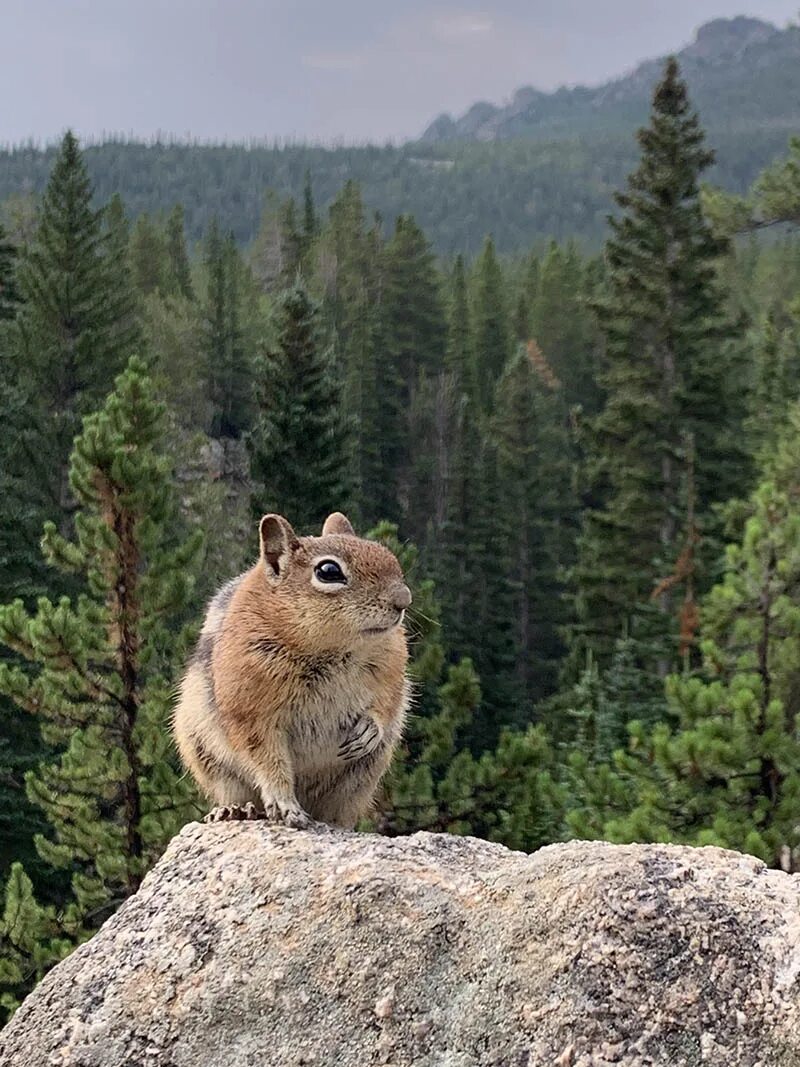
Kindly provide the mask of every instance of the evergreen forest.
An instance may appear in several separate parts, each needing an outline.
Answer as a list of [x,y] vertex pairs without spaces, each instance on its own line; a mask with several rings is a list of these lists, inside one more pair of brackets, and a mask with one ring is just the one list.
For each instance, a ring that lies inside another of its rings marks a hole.
[[596,252],[572,239],[564,218],[526,248],[506,234],[447,243],[411,213],[383,216],[367,207],[357,180],[321,189],[310,150],[292,196],[267,195],[261,215],[234,226],[212,187],[203,212],[176,199],[145,212],[112,175],[99,190],[72,132],[49,155],[41,193],[6,187],[0,247],[0,453],[0,1006],[6,1018],[49,968],[92,934],[139,885],[174,833],[206,810],[178,761],[168,730],[175,688],[211,594],[256,557],[258,517],[283,512],[300,533],[317,532],[329,511],[345,510],[360,533],[385,542],[399,556],[415,596],[407,618],[416,700],[404,743],[369,829],[392,836],[424,829],[477,836],[529,851],[572,837],[720,845],[755,855],[772,867],[800,872],[800,225],[800,138],[735,196],[709,184],[715,157],[675,60],[668,60],[653,93],[649,119],[621,156],[627,162]]

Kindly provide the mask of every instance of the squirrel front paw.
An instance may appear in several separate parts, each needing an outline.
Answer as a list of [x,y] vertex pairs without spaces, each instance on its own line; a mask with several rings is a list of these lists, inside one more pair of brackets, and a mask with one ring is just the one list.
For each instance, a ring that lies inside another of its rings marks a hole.
[[265,797],[265,808],[263,817],[269,822],[281,824],[291,828],[300,829],[308,829],[312,824],[312,819],[296,802],[292,803]]
[[207,823],[231,821],[242,821],[261,820],[265,819],[265,814],[257,809],[253,803],[249,802],[243,806],[237,805],[222,805],[215,808],[205,816],[203,822]]
[[382,731],[378,724],[372,717],[359,715],[350,725],[339,747],[338,754],[340,759],[349,763],[369,755],[380,745],[382,738]]

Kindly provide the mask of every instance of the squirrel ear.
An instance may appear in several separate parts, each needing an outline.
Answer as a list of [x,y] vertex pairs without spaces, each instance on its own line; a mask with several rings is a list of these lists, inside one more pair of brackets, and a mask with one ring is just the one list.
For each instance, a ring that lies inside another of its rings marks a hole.
[[276,514],[267,514],[260,520],[260,547],[261,557],[265,560],[268,576],[274,579],[284,577],[289,564],[291,548],[297,543],[297,538],[291,526],[285,518]]
[[345,515],[340,512],[334,512],[326,519],[322,529],[322,536],[335,534],[355,536],[355,532],[351,524]]

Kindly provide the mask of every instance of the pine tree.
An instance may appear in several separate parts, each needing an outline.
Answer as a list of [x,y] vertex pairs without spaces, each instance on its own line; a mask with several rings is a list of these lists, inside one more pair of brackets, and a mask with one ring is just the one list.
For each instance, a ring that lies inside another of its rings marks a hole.
[[577,504],[573,492],[573,469],[567,415],[561,386],[533,340],[526,346],[520,345],[498,381],[491,431],[498,448],[498,527],[507,531],[508,577],[512,584],[515,668],[522,703],[517,713],[525,721],[533,704],[553,693],[563,649],[560,632],[564,622],[563,572],[572,563],[571,550],[577,524]]
[[454,377],[456,391],[475,394],[475,385],[473,377],[472,342],[468,289],[463,257],[459,254],[454,263],[451,280],[451,294],[448,318],[447,339],[445,353],[445,368]]
[[478,397],[484,411],[491,411],[495,383],[500,376],[511,353],[511,340],[502,269],[498,261],[493,240],[488,236],[475,267],[475,291],[473,320],[474,340],[474,372]]
[[241,294],[243,267],[232,236],[222,239],[216,220],[212,224],[206,241],[205,262],[207,277],[207,292],[204,312],[206,339],[206,370],[212,407],[211,435],[216,437],[239,438],[250,426],[252,415],[252,366],[245,346],[242,325],[242,301]]
[[[0,488],[2,515],[0,539],[0,583],[5,597],[22,597],[27,604],[53,582],[46,574],[38,544],[45,518],[56,520],[63,533],[70,528],[74,505],[68,482],[68,455],[83,412],[101,400],[138,339],[138,327],[121,249],[124,239],[119,202],[97,212],[92,206],[92,190],[76,140],[70,132],[64,137],[38,212],[35,230],[19,258],[17,289],[21,300],[15,320],[3,323],[0,352],[4,385]],[[7,799],[3,810],[18,813],[0,826],[3,859],[22,857],[38,886],[43,868],[32,855],[32,835],[41,828],[41,820],[24,798],[24,773],[48,754],[31,719],[4,699],[0,711],[4,744],[0,756]],[[62,577],[59,591],[70,589],[70,578]]]
[[177,204],[169,214],[166,225],[166,246],[167,268],[165,284],[167,294],[178,296],[190,301],[194,300],[194,291],[191,276],[191,269],[186,244],[184,210],[182,204]]
[[713,554],[714,524],[713,505],[740,490],[748,468],[741,446],[741,416],[733,397],[747,386],[734,364],[723,294],[716,280],[716,262],[725,246],[713,236],[701,213],[697,178],[713,161],[673,58],[654,94],[650,126],[638,133],[643,155],[639,167],[630,177],[627,191],[616,196],[623,215],[611,220],[612,236],[607,245],[608,291],[599,309],[606,344],[605,405],[592,426],[596,505],[588,512],[575,574],[581,641],[589,644],[604,661],[632,614],[640,617],[628,632],[641,641],[641,654],[663,673],[675,656],[680,584],[690,576],[685,564],[691,554],[691,578],[707,582],[702,564]]
[[291,197],[280,201],[273,191],[267,193],[258,232],[253,242],[250,257],[250,263],[256,279],[263,293],[277,294],[293,284],[297,274],[303,265],[304,235],[298,225],[296,204]]
[[412,537],[423,542],[426,525],[434,508],[434,472],[431,465],[436,431],[436,389],[434,380],[443,368],[446,337],[446,325],[435,259],[429,243],[412,217],[400,215],[394,233],[384,248],[380,319],[380,344],[377,361],[377,396],[380,421],[382,504],[385,517],[404,522],[404,527]]
[[[0,376],[5,384],[2,402],[3,435],[0,439],[0,586],[5,596],[31,598],[44,589],[45,570],[38,547],[41,528],[40,500],[28,484],[27,458],[21,444],[25,439],[29,419],[26,389],[14,380],[17,370],[13,318],[0,322]],[[30,716],[20,713],[10,701],[0,696],[0,877],[5,878],[14,860],[22,860],[39,885],[43,884],[45,872],[37,857],[33,842],[35,834],[44,830],[44,819],[24,796],[24,774],[42,759],[45,752],[36,725]],[[7,313],[12,316],[20,305],[15,297],[4,305]],[[16,283],[13,275],[7,275],[6,293],[14,293]],[[0,649],[0,660],[11,658]]]
[[165,416],[141,361],[133,358],[101,410],[85,419],[71,458],[70,483],[79,508],[73,541],[61,537],[53,523],[46,524],[43,545],[49,562],[81,578],[85,590],[75,599],[41,597],[33,613],[19,600],[0,608],[0,640],[30,665],[0,663],[0,691],[39,721],[45,740],[57,750],[56,758],[26,775],[29,797],[46,813],[51,833],[36,840],[40,856],[55,869],[69,872],[73,898],[59,915],[60,934],[74,942],[87,936],[138,884],[174,832],[196,811],[190,785],[181,773],[171,747],[167,728],[175,671],[186,646],[180,632],[201,540],[199,534],[182,541],[175,538],[176,510],[170,462],[159,452]]
[[39,905],[35,897],[33,886],[21,863],[13,863],[5,889],[5,905],[0,927],[0,1011],[6,1020],[18,1006],[20,1001],[35,987],[49,968],[66,956],[73,946],[69,939],[60,936],[55,907]]
[[570,408],[579,405],[583,413],[596,414],[600,403],[598,380],[600,347],[595,314],[590,306],[593,284],[592,272],[581,258],[575,245],[571,243],[564,247],[552,243],[538,268],[531,303],[530,335],[534,338],[564,389],[566,402]]
[[111,338],[116,340],[122,350],[127,352],[141,348],[141,305],[135,293],[130,252],[130,227],[123,201],[116,193],[103,210],[102,221],[103,252],[106,263],[106,284],[111,291],[120,294],[127,294],[127,299],[120,300],[118,320],[111,326]]
[[8,239],[4,228],[0,224],[0,321],[13,319],[16,315],[20,302],[20,295],[16,277],[17,255],[17,250],[14,244]]
[[163,295],[167,287],[166,281],[168,266],[167,250],[164,233],[160,225],[146,211],[137,220],[132,232],[130,244],[130,254],[133,280],[137,290],[143,297],[156,293]]
[[306,170],[304,180],[303,203],[303,216],[301,236],[301,259],[304,274],[308,277],[311,272],[311,257],[314,244],[319,234],[320,226],[315,207],[310,170]]
[[504,506],[500,452],[497,441],[487,429],[479,438],[475,484],[476,495],[473,525],[468,531],[466,546],[469,553],[471,585],[467,588],[469,638],[466,653],[474,663],[483,685],[483,698],[479,715],[474,718],[468,736],[470,744],[475,752],[494,747],[504,727],[518,724],[525,716],[522,706],[522,694],[517,670],[518,654],[515,610],[518,604],[512,578],[514,533]]
[[445,666],[436,593],[431,579],[418,579],[418,553],[413,545],[398,540],[396,527],[384,523],[368,535],[385,543],[398,557],[415,594],[408,620],[412,656],[410,669],[418,699],[405,736],[403,748],[388,777],[376,827],[390,836],[422,829],[479,836],[501,842],[513,848],[534,849],[556,838],[562,817],[563,798],[555,777],[554,757],[542,729],[503,733],[497,746],[477,757],[469,751],[468,740],[481,716],[481,684],[469,658]]
[[755,449],[767,450],[773,446],[785,423],[787,411],[798,395],[798,374],[800,370],[800,323],[795,322],[790,325],[782,325],[774,308],[765,318],[759,336],[755,353],[755,379],[748,421],[748,429]]
[[383,409],[386,375],[392,373],[390,364],[383,357],[381,302],[384,261],[380,226],[366,229],[363,204],[358,184],[349,180],[331,206],[328,223],[318,237],[315,284],[323,293],[320,319],[323,332],[331,338],[334,359],[341,372],[344,384],[342,400],[345,421],[352,427],[350,479],[353,488],[355,516],[361,523],[372,524],[383,518],[398,518],[398,504],[393,477],[387,486],[385,452],[394,440],[394,432]]
[[276,308],[277,346],[263,357],[257,373],[258,418],[249,440],[252,475],[257,487],[252,502],[257,515],[275,509],[291,514],[295,529],[316,532],[328,513],[347,508],[350,489],[350,426],[343,414],[341,402],[341,379],[329,349],[321,346],[317,326],[318,309],[312,302],[304,286],[300,282],[282,296]]
[[436,573],[442,600],[442,611],[452,651],[465,656],[471,648],[470,590],[472,578],[473,561],[471,533],[478,504],[477,459],[479,452],[478,408],[473,373],[471,326],[466,275],[462,256],[457,256],[450,281],[447,343],[445,355],[445,380],[448,397],[448,416],[446,468],[443,473],[443,517],[435,544]]
[[790,137],[788,157],[769,166],[759,177],[754,188],[757,210],[762,222],[786,222],[796,225],[800,222],[800,136]]
[[70,131],[64,137],[42,201],[35,238],[22,260],[19,273],[19,288],[26,305],[19,316],[19,374],[29,397],[28,454],[36,465],[27,478],[37,484],[59,511],[67,506],[66,473],[70,444],[80,424],[80,415],[99,402],[130,355],[139,336],[130,293],[121,283],[109,244],[109,231],[103,231],[103,212],[92,208],[92,188],[74,135]]
[[440,281],[433,251],[423,232],[412,217],[402,215],[397,218],[394,234],[385,246],[385,266],[383,302],[388,349],[385,354],[392,357],[405,396],[409,396],[417,381],[420,370],[434,375],[443,367],[446,338],[446,322],[440,292]]
[[631,722],[627,749],[617,753],[611,766],[584,768],[585,802],[569,819],[574,830],[613,840],[670,840],[697,845],[713,844],[752,853],[772,866],[791,871],[800,870],[800,838],[796,815],[800,794],[800,594],[800,513],[797,508],[800,462],[800,410],[796,405],[781,441],[771,455],[764,477],[747,504],[748,515],[740,541],[727,549],[724,577],[705,597],[701,619],[702,671],[671,675],[667,680],[668,720],[649,728],[646,723]]

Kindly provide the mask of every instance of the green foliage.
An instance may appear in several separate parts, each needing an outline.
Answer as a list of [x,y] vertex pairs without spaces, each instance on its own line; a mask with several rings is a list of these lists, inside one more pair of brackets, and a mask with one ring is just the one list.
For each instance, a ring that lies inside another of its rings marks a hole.
[[167,270],[165,284],[167,293],[190,301],[194,299],[194,289],[191,276],[191,269],[186,245],[184,211],[182,204],[177,204],[169,214],[166,225],[166,244]]
[[239,438],[249,428],[252,416],[252,363],[246,348],[242,325],[242,288],[244,268],[232,238],[223,239],[215,219],[206,238],[205,263],[207,278],[207,289],[204,313],[206,370],[212,409],[211,434],[218,437]]
[[541,262],[531,259],[528,274],[528,291],[530,303],[529,332],[524,339],[533,338],[564,392],[565,401],[570,408],[580,406],[584,412],[594,414],[602,401],[597,377],[600,369],[600,343],[597,322],[591,303],[595,297],[597,268],[593,262],[584,260],[573,242],[563,248],[552,242]]
[[[245,184],[260,199],[262,178],[277,179],[246,261],[229,235],[248,206],[216,178],[181,208],[134,198],[132,231],[120,198],[96,208],[74,139],[66,138],[40,211],[27,197],[5,206],[16,259],[0,248],[0,294],[19,292],[0,312],[3,436],[0,445],[0,594],[0,631],[7,645],[0,671],[0,863],[8,880],[0,959],[5,1010],[132,891],[173,830],[196,811],[164,729],[188,624],[218,583],[241,570],[252,547],[252,513],[280,509],[302,531],[316,532],[328,511],[343,509],[397,554],[415,594],[407,619],[415,699],[402,751],[389,777],[378,827],[389,834],[427,829],[473,833],[525,849],[567,836],[722,842],[795,869],[797,765],[797,517],[800,243],[794,235],[718,240],[701,212],[698,179],[709,157],[676,73],[668,69],[603,261],[584,257],[577,244],[543,243],[516,260],[498,255],[538,229],[597,233],[614,174],[634,161],[627,147],[493,145],[416,147],[413,164],[402,150],[370,150],[369,168],[403,193],[403,214],[387,232],[355,180],[338,191],[324,150],[186,150],[181,159],[271,161]],[[86,420],[66,479],[67,451],[82,414],[98,404],[138,337],[147,363],[133,362],[103,409]],[[489,216],[499,227],[476,261],[436,262],[430,242],[476,250]],[[781,164],[765,185],[791,222],[793,170]],[[215,208],[223,219],[190,260],[186,234],[196,240]],[[750,227],[767,221],[755,191],[746,199]],[[752,452],[762,471],[758,493],[746,495]],[[418,194],[426,203],[420,223],[404,212]],[[723,520],[735,546],[723,561],[719,548]],[[494,215],[479,216],[488,174]],[[348,174],[368,166],[361,152],[350,152]],[[189,525],[207,534],[204,550],[184,532]],[[597,188],[577,201],[588,167]],[[564,586],[571,568],[580,618]],[[146,168],[136,145],[118,152]],[[172,192],[190,189],[176,167]],[[47,562],[37,552],[44,519]],[[34,807],[19,803],[24,778]],[[148,160],[174,159],[162,145]],[[470,200],[461,218],[454,191]]]
[[254,515],[274,510],[290,512],[298,531],[316,531],[330,512],[346,508],[349,495],[349,427],[341,415],[341,382],[330,350],[321,344],[316,324],[317,308],[299,280],[296,286],[283,294],[276,307],[278,340],[276,346],[261,358],[257,371],[258,418],[249,440],[252,472],[257,488],[253,499]]
[[35,899],[32,884],[20,863],[14,863],[6,887],[4,909],[0,927],[0,1010],[6,1018],[15,1010],[23,996],[30,992],[50,967],[66,956],[73,947],[71,940],[58,936],[59,926],[54,908],[40,906]]
[[132,232],[130,244],[130,256],[134,282],[140,294],[145,296],[158,292],[164,292],[166,286],[167,256],[164,235],[159,225],[145,212],[137,220]]
[[[348,479],[352,487],[356,519],[363,524],[368,525],[393,515],[396,508],[396,495],[392,498],[393,479],[386,486],[386,451],[395,447],[399,430],[387,425],[388,416],[380,409],[387,379],[396,381],[394,368],[382,355],[381,295],[383,243],[377,226],[366,229],[361,191],[355,182],[347,182],[330,208],[328,221],[306,254],[311,281],[308,286],[320,296],[319,326],[322,334],[331,340],[333,361],[341,381],[342,414],[350,439]],[[396,413],[396,406],[390,405],[390,411]]]
[[[29,604],[48,587],[60,593],[70,590],[71,578],[47,576],[38,546],[43,522],[51,518],[65,531],[71,522],[73,501],[67,477],[69,451],[83,412],[99,401],[126,360],[139,333],[126,258],[127,225],[119,198],[99,212],[92,207],[92,191],[76,140],[69,132],[64,138],[43,198],[21,249],[11,291],[17,295],[15,320],[0,323],[0,366],[4,385],[2,405],[3,431],[0,452],[0,593],[3,599],[22,598]],[[35,883],[59,890],[58,882],[47,878],[32,849],[32,834],[42,829],[41,820],[22,795],[24,774],[47,754],[33,722],[3,699],[0,708],[3,729],[1,798],[6,816],[1,869],[7,870],[10,858],[24,859]]]
[[478,836],[503,843],[512,848],[532,850],[558,837],[563,796],[555,779],[555,762],[543,730],[534,726],[523,732],[504,732],[495,749],[476,757],[459,742],[459,736],[479,707],[480,687],[472,663],[467,659],[448,668],[446,679],[438,689],[438,711],[432,717],[410,724],[408,745],[412,754],[394,768],[388,781],[386,807],[382,822],[384,833],[407,833],[421,829]]
[[505,843],[508,847],[532,849],[557,837],[563,799],[556,780],[553,754],[543,730],[531,727],[526,733],[503,733],[495,749],[474,757],[463,743],[472,723],[481,713],[481,687],[472,662],[467,658],[445,667],[438,620],[440,615],[432,581],[418,578],[416,548],[397,541],[397,530],[390,524],[382,524],[370,533],[397,554],[415,595],[409,618],[412,657],[411,672],[416,697],[401,756],[396,760],[387,781],[378,828],[389,834],[407,833],[422,829],[480,836]]
[[92,189],[84,161],[73,133],[66,133],[41,203],[35,237],[20,266],[19,285],[26,306],[19,320],[21,344],[27,373],[35,379],[46,413],[62,421],[61,435],[71,440],[80,413],[98,400],[124,364],[136,339],[130,292],[119,284],[112,232],[103,230],[103,213],[92,208]]
[[698,177],[713,161],[673,59],[654,93],[651,125],[639,132],[642,160],[617,200],[623,214],[610,220],[612,231],[606,250],[608,280],[598,310],[605,340],[604,405],[592,424],[589,461],[594,500],[586,516],[574,577],[580,626],[574,635],[606,662],[615,640],[634,615],[639,617],[630,630],[640,641],[643,660],[662,672],[674,659],[683,606],[675,591],[684,589],[688,614],[696,585],[705,582],[703,567],[714,554],[716,529],[713,506],[745,487],[748,469],[742,443],[742,376],[736,364],[735,335],[716,276],[725,245],[713,236],[700,208]]
[[0,321],[15,318],[20,301],[20,295],[16,279],[16,270],[17,250],[14,244],[8,239],[4,228],[0,224]]
[[382,489],[378,504],[381,514],[396,521],[400,518],[399,501],[407,499],[406,518],[410,535],[422,541],[441,492],[436,442],[440,421],[437,417],[437,388],[435,377],[442,368],[446,338],[446,322],[441,298],[439,274],[430,245],[412,217],[399,216],[391,239],[386,243],[382,257],[383,278],[380,312],[380,346],[378,352],[376,383],[376,405],[379,416],[378,431],[381,444],[379,478]]
[[757,213],[762,221],[771,222],[790,222],[796,225],[800,224],[800,137],[792,137],[789,144],[789,154],[787,158],[768,167],[761,175],[755,185],[754,192]]
[[476,384],[478,400],[485,411],[491,411],[495,383],[500,376],[512,349],[504,282],[493,240],[490,236],[486,241],[475,268],[475,297],[473,321],[473,338],[474,380]]
[[755,854],[773,866],[797,871],[800,857],[796,812],[800,787],[800,707],[796,706],[800,678],[798,578],[800,574],[800,513],[797,509],[798,436],[793,432],[785,437],[778,462],[753,494],[741,542],[728,547],[723,580],[710,591],[704,603],[701,627],[703,670],[699,675],[684,673],[669,677],[666,690],[671,720],[654,724],[631,723],[628,748],[617,752],[612,765],[599,768],[578,757],[572,765],[586,799],[570,816],[570,826],[584,833],[591,824],[594,833],[616,840],[670,840],[693,844],[715,844]]
[[496,479],[499,489],[495,522],[505,535],[504,558],[511,587],[509,605],[513,622],[514,670],[517,682],[517,716],[522,722],[529,720],[531,706],[553,692],[563,651],[560,632],[566,621],[563,577],[570,564],[578,519],[577,500],[573,492],[573,466],[566,408],[560,384],[534,342],[525,347],[520,345],[515,356],[508,362],[498,383],[491,431],[497,447]]
[[[153,217],[169,211],[176,201],[184,205],[189,241],[199,241],[216,216],[224,233],[233,232],[239,245],[249,245],[257,236],[265,189],[273,190],[278,204],[290,197],[302,205],[306,172],[312,174],[317,212],[323,215],[339,195],[344,174],[360,185],[369,216],[377,212],[392,225],[398,214],[412,213],[440,255],[477,254],[488,231],[502,254],[527,254],[533,246],[554,239],[562,243],[575,237],[583,248],[599,249],[605,237],[607,212],[613,207],[613,193],[636,162],[632,134],[646,114],[646,103],[613,128],[604,127],[593,112],[587,128],[552,129],[537,138],[478,143],[456,142],[334,148],[309,145],[205,145],[197,143],[148,143],[114,140],[87,147],[85,155],[100,204],[119,191],[134,218],[147,211]],[[732,193],[743,194],[759,172],[780,154],[786,143],[786,121],[761,124],[750,119],[744,132],[733,124],[715,123],[711,133],[718,160],[708,179]],[[24,189],[42,192],[58,149],[38,149],[28,145],[0,151],[0,201]],[[739,122],[744,114],[741,87],[732,78],[724,99],[739,101]],[[781,90],[777,97],[789,107],[797,94],[794,84]],[[714,109],[700,105],[705,122],[715,122]]]
[[[159,452],[165,413],[140,360],[132,359],[100,411],[85,418],[70,461],[70,486],[78,505],[73,539],[63,537],[52,522],[45,526],[43,548],[49,564],[78,576],[84,588],[75,599],[40,597],[32,613],[19,599],[0,608],[0,641],[25,662],[0,662],[0,692],[38,720],[43,735],[57,756],[26,775],[28,796],[47,816],[51,832],[36,839],[39,854],[52,868],[69,872],[72,896],[57,916],[62,939],[81,940],[135,888],[174,832],[196,811],[191,787],[177,766],[167,732],[174,673],[185,648],[180,629],[191,591],[201,535],[177,540],[170,460]],[[8,893],[26,895],[19,878],[9,884]],[[38,925],[45,920],[30,904],[32,920]],[[33,931],[28,940],[38,945],[39,934]]]

